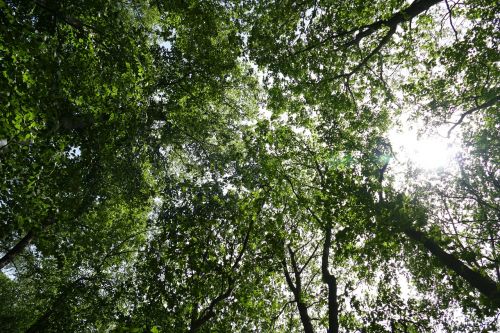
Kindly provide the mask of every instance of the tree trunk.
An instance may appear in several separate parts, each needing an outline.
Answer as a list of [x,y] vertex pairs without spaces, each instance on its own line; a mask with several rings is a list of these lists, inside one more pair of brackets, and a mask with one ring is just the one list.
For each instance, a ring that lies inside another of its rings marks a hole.
[[293,251],[289,245],[288,248],[292,264],[292,267],[295,278],[295,283],[293,282],[290,274],[287,267],[286,259],[283,258],[282,263],[286,281],[288,285],[294,296],[294,297],[303,327],[305,333],[314,333],[311,319],[308,313],[308,309],[306,304],[302,300],[301,294],[302,292],[300,271],[295,260],[295,255]]
[[9,250],[7,252],[0,260],[0,270],[4,268],[4,267],[15,259],[34,239],[38,235],[39,231],[42,231],[55,221],[48,219],[43,221],[41,226],[41,230],[31,230],[13,247]]
[[31,243],[35,236],[35,234],[31,229],[23,238],[0,259],[0,270],[2,269],[21,253],[25,248],[27,246]]
[[497,308],[500,307],[500,285],[487,276],[473,270],[460,261],[460,260],[453,255],[448,253],[444,250],[432,239],[422,232],[409,227],[403,231],[409,238],[418,243],[419,243],[436,257],[443,266],[453,271],[467,281],[470,285],[476,289],[488,299],[492,302],[493,306]]
[[383,27],[390,27],[393,32],[388,35],[390,37],[395,31],[399,24],[409,21],[427,10],[431,7],[444,0],[415,0],[410,6],[403,10],[396,13],[388,19],[379,20],[367,25],[357,28],[358,32],[353,39],[346,44],[346,46],[357,45],[364,38],[371,35]]
[[[490,303],[493,308],[500,308],[500,283],[496,282],[488,276],[473,270],[462,262],[455,256],[447,252],[434,240],[425,233],[425,232],[417,230],[408,223],[403,227],[395,221],[399,219],[393,217],[391,222],[389,222],[392,226],[396,228],[396,232],[401,232],[415,242],[422,245],[427,250],[437,259],[442,266],[454,272],[461,277],[472,287],[479,291]],[[376,214],[381,214],[383,209],[380,205],[376,205]],[[397,206],[395,209],[400,210]],[[380,202],[384,203],[384,199]],[[411,221],[411,217],[407,220]]]
[[304,330],[305,333],[314,333],[314,331],[311,320],[309,316],[307,306],[304,302],[300,301],[297,301],[297,306],[301,320]]
[[329,272],[328,267],[328,263],[329,253],[331,245],[331,239],[332,229],[330,225],[325,232],[325,241],[323,246],[322,263],[322,278],[323,282],[327,284],[328,288],[328,326],[327,333],[339,333],[339,326],[338,317],[339,313],[337,297],[337,281],[335,276]]
[[431,7],[443,1],[444,0],[415,0],[409,7],[402,11],[397,13],[389,19],[387,21],[387,25],[391,26],[393,25],[397,25],[401,23],[412,19],[422,13],[426,11]]

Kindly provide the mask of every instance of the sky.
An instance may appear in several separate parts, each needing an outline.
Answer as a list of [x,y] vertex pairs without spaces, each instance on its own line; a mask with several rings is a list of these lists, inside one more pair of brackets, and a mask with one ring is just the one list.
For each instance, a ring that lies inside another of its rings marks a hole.
[[423,132],[425,125],[424,123],[408,119],[406,115],[401,115],[397,122],[400,125],[395,125],[389,130],[387,134],[392,146],[393,152],[395,156],[389,165],[389,171],[395,179],[395,184],[399,189],[406,182],[406,178],[410,169],[422,171],[423,177],[429,179],[433,176],[443,171],[449,172],[455,170],[456,162],[455,157],[461,152],[460,135],[459,127],[456,129],[448,139],[447,133],[451,125],[447,124],[430,133]]

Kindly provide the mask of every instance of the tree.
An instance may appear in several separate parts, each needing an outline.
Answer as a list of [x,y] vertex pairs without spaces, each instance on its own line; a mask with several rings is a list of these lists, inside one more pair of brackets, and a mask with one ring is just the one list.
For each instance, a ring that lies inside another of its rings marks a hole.
[[[136,141],[141,105],[148,96],[141,93],[141,87],[147,87],[148,75],[146,68],[152,57],[142,51],[151,45],[151,41],[136,45],[132,40],[124,38],[120,26],[125,26],[132,34],[140,23],[127,8],[112,7],[100,2],[84,5],[77,3],[66,4],[59,2],[29,2],[9,2],[3,4],[2,42],[4,46],[2,92],[7,97],[3,106],[1,137],[7,142],[2,148],[1,170],[4,180],[1,201],[7,206],[3,211],[3,234],[10,238],[4,246],[19,239],[9,256],[2,258],[2,267],[13,259],[19,251],[51,225],[61,223],[57,220],[76,218],[97,200],[106,198],[122,177],[130,177],[131,182],[118,188],[132,200],[145,195],[139,185],[146,166],[140,152],[145,150],[143,142]],[[141,30],[139,34],[147,34],[147,30]],[[119,52],[122,47],[127,53]]]
[[[441,1],[416,1],[408,6],[401,3],[392,3],[382,8],[377,2],[347,13],[350,8],[317,2],[313,4],[303,3],[298,8],[289,9],[298,15],[282,15],[287,9],[276,4],[266,4],[252,15],[256,21],[252,52],[257,62],[268,67],[273,80],[270,84],[270,91],[281,91],[285,94],[293,93],[302,94],[308,105],[319,105],[318,100],[329,94],[332,99],[344,99],[348,102],[334,103],[344,117],[358,100],[364,100],[364,106],[358,107],[360,114],[364,110],[371,113],[384,109],[378,98],[389,103],[394,100],[390,89],[402,90],[408,95],[414,97],[417,90],[420,99],[431,98],[432,102],[427,105],[427,109],[435,110],[445,99],[447,110],[465,108],[467,103],[457,97],[429,95],[429,82],[437,82],[432,71],[440,65],[449,76],[439,76],[440,88],[432,91],[446,94],[445,89],[452,89],[443,80],[448,80],[455,75],[477,75],[484,70],[474,69],[462,61],[459,67],[456,53],[449,51],[464,43],[461,39],[474,34],[473,43],[487,45],[486,39],[493,35],[490,18],[492,8],[484,4],[467,4],[474,8],[469,14],[461,11],[452,13],[449,7],[437,6]],[[417,89],[409,77],[409,83],[399,86],[390,84],[391,78],[385,74],[395,66],[393,61],[410,64],[413,70],[420,70],[415,61],[423,62],[428,70],[418,77],[423,77]],[[476,106],[465,112],[463,116],[494,106],[497,100],[490,87],[496,79],[485,73],[487,89],[479,91],[473,87],[477,81],[458,80],[463,86],[462,91],[477,90],[479,95],[475,96]],[[433,15],[423,13],[434,9],[437,17],[441,10],[446,10],[444,16],[450,16],[450,29],[457,34],[455,40],[447,41],[447,31],[443,27],[432,30]],[[484,13],[485,20],[473,21],[470,30],[456,31],[450,15],[464,15],[470,19],[480,11]],[[489,286],[490,300],[497,302],[497,283],[489,279]],[[486,65],[485,72],[491,72],[492,59],[485,50],[483,60]],[[277,25],[280,29],[268,29],[266,24],[276,25],[276,20],[267,20],[272,16],[284,22]],[[435,36],[437,40],[450,44],[440,48],[436,40],[429,40],[429,36]],[[379,19],[372,19],[372,13],[378,10],[382,13]],[[411,24],[416,19],[417,36],[413,35]],[[418,29],[420,25],[431,28],[431,32],[423,32]],[[348,23],[342,20],[356,14],[355,19]],[[405,41],[411,41],[413,50],[404,45]],[[424,60],[418,59],[417,52],[423,52]],[[417,240],[416,234],[408,231],[412,239]],[[263,42],[267,40],[277,40],[274,44]],[[316,97],[309,96],[309,91],[314,91]],[[397,33],[399,42],[392,42]],[[452,107],[451,100],[457,103]],[[457,124],[463,121],[462,115]],[[333,51],[337,56],[331,57]],[[404,54],[398,54],[400,49]],[[470,283],[476,278],[470,278]]]
[[[98,331],[123,332],[295,331],[360,332],[496,331],[500,301],[499,242],[498,125],[497,7],[487,0],[351,1],[70,1],[6,1],[0,2],[0,106],[0,256],[1,328],[5,332]],[[400,113],[425,124],[427,133],[446,125],[446,136],[460,139],[464,147],[454,167],[429,178],[413,169],[403,189],[392,177],[395,154],[386,135]]]

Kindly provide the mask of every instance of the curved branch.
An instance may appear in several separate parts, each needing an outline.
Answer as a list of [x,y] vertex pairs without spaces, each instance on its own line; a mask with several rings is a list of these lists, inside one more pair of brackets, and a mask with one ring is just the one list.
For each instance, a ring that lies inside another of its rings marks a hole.
[[449,138],[451,134],[452,131],[464,121],[465,117],[466,117],[471,114],[476,112],[494,105],[500,101],[500,96],[496,95],[498,96],[496,96],[480,105],[477,106],[463,113],[460,117],[457,122],[455,122],[453,126],[448,130],[447,137]]
[[401,23],[410,21],[414,18],[440,2],[444,0],[415,0],[410,6],[394,14],[389,18],[376,21],[370,24],[353,28],[349,30],[341,31],[329,36],[323,40],[315,44],[307,46],[307,47],[295,53],[294,55],[311,50],[327,43],[328,41],[356,33],[354,37],[343,44],[344,47],[360,44],[361,40],[375,33],[384,27],[388,27],[395,30]]

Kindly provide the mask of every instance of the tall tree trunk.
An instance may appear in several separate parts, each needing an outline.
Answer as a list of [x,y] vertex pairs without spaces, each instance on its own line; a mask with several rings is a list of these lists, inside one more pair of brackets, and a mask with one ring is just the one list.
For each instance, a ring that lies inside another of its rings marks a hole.
[[189,330],[190,333],[198,332],[200,328],[212,318],[215,316],[215,307],[220,303],[228,298],[232,293],[234,289],[234,280],[230,278],[228,288],[224,292],[219,295],[213,300],[211,302],[207,308],[203,310],[198,318],[192,318]]
[[491,278],[473,270],[466,265],[453,255],[448,253],[435,241],[423,232],[410,227],[408,227],[402,231],[412,240],[420,244],[437,258],[443,266],[453,271],[467,281],[469,285],[475,288],[489,300],[491,301],[494,307],[499,308],[500,306],[500,284],[491,279]]
[[298,301],[297,302],[297,306],[301,320],[304,330],[305,333],[314,333],[314,330],[312,324],[311,319],[308,313],[307,305],[303,302],[300,300]]
[[9,250],[7,252],[0,260],[0,270],[4,268],[4,267],[15,259],[34,239],[38,234],[39,231],[43,231],[45,229],[54,221],[50,219],[46,219],[46,220],[42,222],[41,229],[35,230],[31,230],[20,240],[19,240],[17,244]]
[[[488,276],[473,270],[462,262],[459,258],[445,251],[437,242],[424,232],[413,228],[410,224],[403,226],[398,223],[399,219],[394,216],[390,224],[395,227],[397,232],[402,232],[413,241],[421,245],[433,255],[440,263],[444,267],[454,272],[461,277],[472,287],[479,291],[490,303],[493,308],[500,308],[500,283],[496,282]],[[383,206],[388,203],[380,196],[380,202],[374,206],[377,215],[382,216]],[[399,206],[391,208],[399,212]],[[409,221],[413,220],[409,217],[405,218]]]
[[294,253],[290,246],[288,246],[288,250],[289,254],[295,279],[295,283],[293,282],[290,274],[287,267],[286,259],[283,258],[282,263],[286,281],[288,285],[294,296],[295,301],[297,305],[302,325],[305,333],[314,333],[311,319],[308,313],[308,309],[306,303],[303,302],[301,294],[302,292],[301,273],[296,262]]
[[35,234],[31,229],[24,237],[1,258],[0,259],[0,270],[2,269],[13,260],[31,243],[35,236]]
[[331,244],[332,229],[331,226],[327,226],[325,233],[325,239],[323,247],[322,260],[322,278],[323,282],[327,284],[328,288],[328,326],[327,333],[339,333],[339,324],[338,319],[339,311],[337,297],[337,281],[335,276],[329,272],[328,267],[328,261]]

